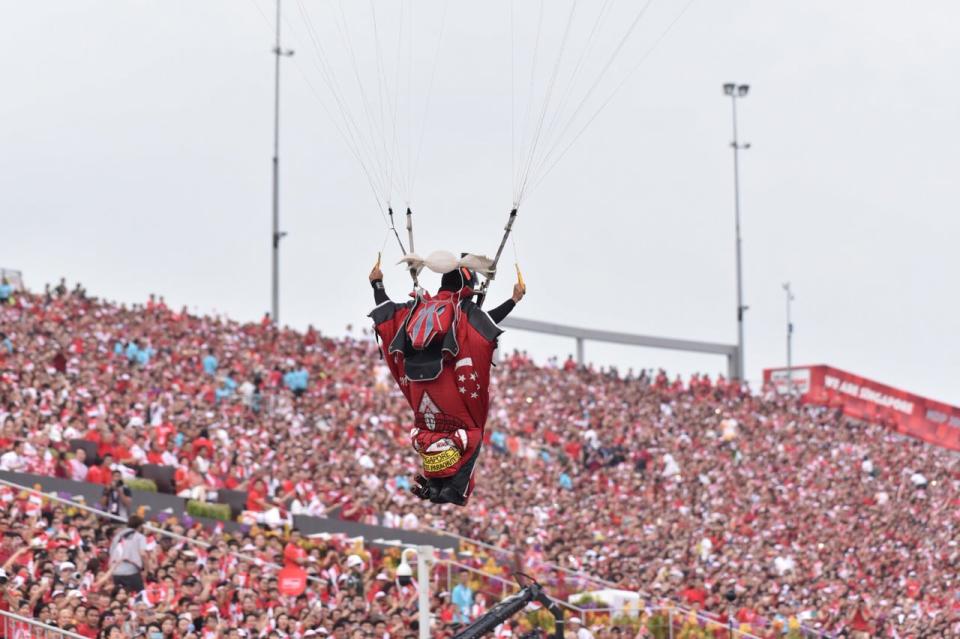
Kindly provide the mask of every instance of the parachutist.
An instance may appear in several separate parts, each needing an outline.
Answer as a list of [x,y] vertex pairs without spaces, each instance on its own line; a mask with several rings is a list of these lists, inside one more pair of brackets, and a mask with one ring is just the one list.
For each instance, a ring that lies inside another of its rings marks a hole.
[[377,263],[369,275],[377,307],[370,313],[386,364],[414,412],[414,424],[410,434],[413,447],[421,457],[422,470],[410,492],[431,503],[465,505],[474,487],[473,474],[481,447],[489,408],[490,369],[498,338],[502,331],[497,324],[505,318],[525,294],[525,287],[518,282],[510,299],[488,313],[472,301],[478,282],[477,270],[484,271],[492,264],[487,258],[464,254],[459,260],[450,253],[438,251],[423,259],[411,252],[402,259],[412,273],[419,273],[424,266],[443,274],[439,291],[434,297],[417,288],[413,300],[400,304],[391,301],[383,287],[383,274]]

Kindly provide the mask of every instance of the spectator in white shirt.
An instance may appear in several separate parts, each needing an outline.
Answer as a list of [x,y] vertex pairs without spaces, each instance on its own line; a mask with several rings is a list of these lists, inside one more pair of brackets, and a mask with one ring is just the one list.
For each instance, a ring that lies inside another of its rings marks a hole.
[[179,458],[178,460],[175,444],[172,438],[167,441],[166,449],[161,456],[161,461],[162,465],[176,467],[179,463]]
[[23,472],[26,468],[27,464],[27,460],[24,454],[24,443],[21,441],[17,441],[14,446],[13,450],[8,451],[0,456],[0,470],[12,472]]
[[86,463],[86,452],[83,448],[78,448],[69,460],[68,465],[70,477],[73,481],[85,481],[88,473],[88,467]]

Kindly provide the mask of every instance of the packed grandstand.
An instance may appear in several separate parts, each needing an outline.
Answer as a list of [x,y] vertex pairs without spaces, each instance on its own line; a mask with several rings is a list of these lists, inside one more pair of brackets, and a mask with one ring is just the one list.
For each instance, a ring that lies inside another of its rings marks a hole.
[[[268,321],[246,324],[169,308],[160,297],[132,307],[105,301],[62,283],[39,294],[17,293],[0,312],[0,470],[111,485],[118,478],[131,483],[146,464],[172,467],[175,493],[197,501],[215,501],[219,491],[245,491],[244,526],[233,532],[160,513],[148,513],[156,526],[210,545],[148,533],[143,591],[135,595],[116,587],[110,545],[120,527],[82,509],[5,486],[0,491],[2,609],[89,637],[370,637],[395,639],[416,636],[417,584],[397,580],[399,552],[339,536],[305,537],[289,526],[293,514],[328,516],[401,529],[439,529],[494,546],[465,545],[458,559],[476,570],[446,577],[457,587],[433,589],[434,637],[449,637],[504,594],[490,579],[522,571],[542,579],[559,598],[582,586],[547,573],[544,566],[558,566],[642,595],[637,614],[588,613],[568,626],[598,637],[727,637],[730,626],[756,637],[867,636],[908,638],[960,636],[960,465],[955,454],[775,393],[700,375],[687,380],[550,361],[539,365],[520,352],[503,355],[494,375],[493,406],[479,472],[484,478],[466,508],[425,504],[408,493],[419,460],[409,447],[407,411],[367,330],[340,339],[275,327]],[[301,565],[312,579],[302,596],[279,592],[275,565]],[[532,611],[499,629],[500,636],[535,636],[543,618]],[[694,612],[667,628],[657,621],[669,607]],[[122,502],[106,505],[127,516]]]

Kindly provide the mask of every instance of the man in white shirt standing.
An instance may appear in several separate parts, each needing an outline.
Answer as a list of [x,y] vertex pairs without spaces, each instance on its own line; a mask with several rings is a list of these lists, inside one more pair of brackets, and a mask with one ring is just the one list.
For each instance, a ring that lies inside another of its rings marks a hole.
[[147,540],[141,531],[144,524],[144,519],[136,515],[131,515],[128,520],[128,525],[116,533],[111,543],[110,552],[110,565],[112,570],[114,587],[125,589],[132,594],[138,593],[144,589],[143,575],[151,570],[151,558],[147,548]]

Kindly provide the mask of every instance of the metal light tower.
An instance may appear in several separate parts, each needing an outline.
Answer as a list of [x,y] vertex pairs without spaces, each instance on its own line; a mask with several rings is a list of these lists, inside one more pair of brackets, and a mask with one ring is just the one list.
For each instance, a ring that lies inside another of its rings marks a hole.
[[794,328],[791,317],[791,302],[795,299],[792,293],[790,282],[786,282],[782,286],[785,292],[786,297],[787,343],[787,370],[788,392],[793,394],[792,375],[792,336]]
[[724,95],[729,96],[732,102],[733,116],[733,139],[731,143],[734,153],[735,220],[736,236],[736,256],[737,300],[738,346],[737,378],[742,381],[745,377],[744,364],[744,312],[749,308],[743,304],[741,239],[740,222],[739,162],[739,151],[749,149],[750,143],[741,144],[738,138],[737,115],[737,99],[748,96],[749,85],[732,83],[723,84]]
[[279,107],[280,85],[280,57],[291,57],[295,51],[281,49],[281,0],[276,1],[276,42],[273,52],[275,56],[274,143],[272,163],[272,277],[271,298],[271,318],[274,324],[279,326],[279,246],[280,240],[287,234],[279,231]]

